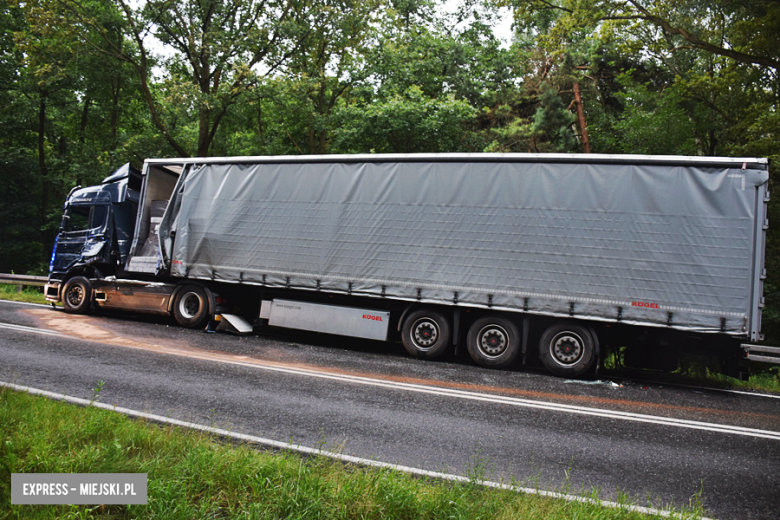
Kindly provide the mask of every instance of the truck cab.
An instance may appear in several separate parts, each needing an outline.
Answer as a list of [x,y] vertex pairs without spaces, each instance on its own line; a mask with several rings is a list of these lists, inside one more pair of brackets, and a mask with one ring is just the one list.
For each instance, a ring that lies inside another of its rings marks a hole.
[[49,281],[45,289],[46,299],[53,302],[60,301],[60,286],[67,280],[74,277],[97,278],[122,275],[132,244],[141,189],[141,173],[128,163],[121,167],[99,185],[84,188],[78,187],[71,191],[65,202],[62,219],[53,248],[49,269]]

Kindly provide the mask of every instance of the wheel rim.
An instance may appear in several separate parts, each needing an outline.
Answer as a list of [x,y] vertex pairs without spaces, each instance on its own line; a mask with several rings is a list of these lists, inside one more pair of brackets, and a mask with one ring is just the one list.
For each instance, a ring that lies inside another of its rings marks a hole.
[[438,340],[440,335],[438,325],[434,320],[426,317],[417,320],[412,327],[412,338],[416,347],[422,350],[426,350],[435,345]]
[[199,313],[202,304],[201,299],[196,293],[190,292],[183,296],[179,304],[179,313],[186,319],[193,319]]
[[84,289],[79,285],[74,285],[69,288],[66,296],[69,304],[73,307],[77,307],[83,302],[84,296]]
[[495,324],[491,324],[481,329],[479,333],[477,342],[479,350],[487,357],[498,357],[506,351],[509,343],[509,334],[505,329]]
[[577,334],[570,331],[565,331],[556,335],[550,343],[550,352],[553,358],[558,364],[568,366],[574,365],[582,358],[584,351],[584,340]]

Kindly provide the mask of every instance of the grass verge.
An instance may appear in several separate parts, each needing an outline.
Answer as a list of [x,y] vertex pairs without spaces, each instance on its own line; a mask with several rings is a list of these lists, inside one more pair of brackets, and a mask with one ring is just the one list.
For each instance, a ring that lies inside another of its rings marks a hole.
[[762,363],[756,363],[750,362],[750,378],[746,381],[729,377],[719,373],[708,371],[706,375],[706,380],[709,384],[725,388],[747,390],[753,390],[780,393],[780,366],[776,365],[769,365]]
[[624,378],[631,380],[651,382],[655,384],[667,384],[699,387],[774,393],[780,394],[780,366],[774,366],[761,363],[752,363],[749,379],[745,381],[724,375],[716,371],[707,370],[703,373],[697,373],[682,369],[672,372],[662,372],[654,370],[630,369],[615,369],[602,371],[600,376],[616,379]]
[[18,301],[47,304],[43,292],[43,287],[27,286],[26,285],[22,291],[17,290],[19,286],[15,285],[0,283],[0,299],[5,300]]
[[[208,434],[133,420],[114,412],[93,408],[84,408],[0,387],[0,518],[67,518],[90,519],[160,518],[171,519],[216,518],[439,519],[508,518],[537,519],[578,518],[601,519],[642,519],[655,517],[624,509],[603,507],[597,503],[575,502],[483,487],[476,481],[468,483],[446,482],[416,477],[396,471],[348,465],[325,457],[305,457],[289,452],[267,452],[224,442]],[[148,473],[148,504],[112,506],[30,506],[10,504],[11,473]],[[701,518],[700,506],[675,513],[678,518]]]
[[717,358],[713,356],[690,354],[681,356],[676,369],[672,371],[665,371],[625,367],[622,361],[622,355],[620,351],[610,350],[605,358],[603,376],[615,378],[624,378],[672,384],[707,387],[735,390],[772,392],[780,394],[780,365],[754,362],[747,362],[750,369],[750,375],[748,380],[742,380],[725,375],[720,371],[721,367]]

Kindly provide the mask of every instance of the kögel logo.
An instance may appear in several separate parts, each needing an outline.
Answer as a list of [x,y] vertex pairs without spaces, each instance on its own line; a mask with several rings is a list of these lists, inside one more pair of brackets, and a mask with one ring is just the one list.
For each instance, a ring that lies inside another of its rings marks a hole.
[[658,304],[654,303],[646,302],[632,302],[632,306],[651,308],[659,309],[659,308]]
[[362,318],[365,319],[377,321],[383,321],[381,316],[376,316],[368,314],[363,314]]

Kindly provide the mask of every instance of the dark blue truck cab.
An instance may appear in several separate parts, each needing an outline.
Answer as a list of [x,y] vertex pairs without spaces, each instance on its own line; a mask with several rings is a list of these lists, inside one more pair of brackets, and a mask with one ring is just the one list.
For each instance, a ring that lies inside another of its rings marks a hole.
[[[62,220],[53,249],[49,270],[49,282],[46,288],[47,298],[51,301],[61,300],[72,311],[85,312],[90,299],[84,293],[90,289],[88,279],[100,279],[113,276],[122,276],[132,243],[139,203],[142,182],[141,173],[128,163],[103,180],[100,185],[72,190],[65,202]],[[71,280],[75,280],[68,287],[69,291],[60,292],[62,284]]]

